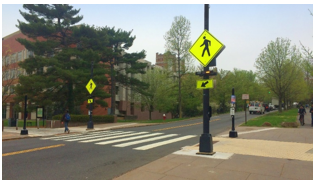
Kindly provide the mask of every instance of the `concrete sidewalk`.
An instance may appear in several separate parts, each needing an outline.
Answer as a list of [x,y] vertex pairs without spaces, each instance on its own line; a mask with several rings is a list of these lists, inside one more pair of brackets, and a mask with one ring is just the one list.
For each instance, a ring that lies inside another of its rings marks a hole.
[[229,138],[229,131],[221,134],[213,138],[214,145],[213,146],[214,155],[196,155],[199,150],[199,144],[192,146],[185,147],[181,150],[169,155],[115,178],[115,180],[313,180],[313,128],[306,124],[305,126],[297,128],[273,128],[251,127],[237,127],[238,138]]

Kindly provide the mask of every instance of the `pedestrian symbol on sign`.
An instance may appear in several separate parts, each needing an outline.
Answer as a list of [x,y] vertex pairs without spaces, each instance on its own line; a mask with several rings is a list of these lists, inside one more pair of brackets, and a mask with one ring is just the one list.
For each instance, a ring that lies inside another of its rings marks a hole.
[[205,47],[202,53],[202,57],[204,57],[204,54],[206,50],[208,54],[208,56],[210,56],[209,47],[210,45],[211,47],[210,43],[211,45],[211,41],[207,39],[206,40],[206,36],[203,37],[204,41],[203,44],[199,47],[203,47],[201,46],[205,45]]

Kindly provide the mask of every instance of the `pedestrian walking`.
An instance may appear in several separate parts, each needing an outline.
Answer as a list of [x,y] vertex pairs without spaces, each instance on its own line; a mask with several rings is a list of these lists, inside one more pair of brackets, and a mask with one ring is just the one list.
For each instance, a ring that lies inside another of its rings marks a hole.
[[312,104],[310,109],[311,117],[311,125],[313,128],[313,104]]
[[68,123],[69,123],[71,118],[70,117],[69,111],[67,109],[66,111],[62,117],[61,121],[64,122],[65,128],[64,133],[66,133],[66,130],[69,134],[70,132],[70,130],[68,128]]

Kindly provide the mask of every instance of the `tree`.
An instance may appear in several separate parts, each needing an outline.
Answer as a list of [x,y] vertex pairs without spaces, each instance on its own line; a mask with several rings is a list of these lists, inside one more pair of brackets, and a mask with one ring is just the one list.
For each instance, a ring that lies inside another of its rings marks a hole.
[[121,29],[115,30],[115,28],[103,27],[99,30],[108,36],[108,42],[106,46],[99,50],[100,57],[100,61],[110,66],[111,86],[111,102],[112,100],[111,109],[111,114],[114,115],[115,113],[115,105],[116,83],[117,83],[123,87],[128,88],[135,92],[142,93],[144,89],[147,89],[148,85],[140,80],[133,75],[138,74],[144,74],[147,63],[138,62],[138,60],[145,58],[145,51],[143,50],[139,52],[127,53],[126,51],[132,46],[134,41],[136,38],[135,36],[131,36],[132,31],[125,31]]
[[[185,73],[185,64],[186,60],[189,61],[191,57],[188,51],[191,45],[191,42],[189,41],[190,37],[190,22],[185,17],[181,16],[176,16],[169,31],[164,35],[164,38],[166,42],[165,46],[166,50],[173,54],[177,56],[178,65],[178,85],[179,83],[178,92],[179,90],[178,97],[179,115],[180,119],[182,116],[181,111],[181,70],[183,74]],[[181,64],[183,68],[181,69]]]
[[[79,11],[68,5],[57,4],[53,5],[43,4],[37,5],[29,4],[22,7],[30,12],[29,13],[20,11],[20,13],[28,23],[23,22],[18,20],[18,27],[22,33],[28,36],[32,40],[22,39],[20,38],[16,40],[27,48],[26,49],[34,52],[35,56],[29,58],[19,64],[19,66],[26,70],[27,75],[19,78],[20,85],[16,89],[17,95],[16,100],[23,101],[24,95],[28,95],[28,98],[37,105],[41,105],[46,106],[55,104],[60,111],[67,108],[73,113],[75,107],[80,105],[88,99],[88,93],[85,88],[90,78],[91,66],[94,63],[93,67],[94,71],[94,81],[97,86],[94,92],[96,98],[96,102],[105,108],[108,104],[102,100],[110,96],[102,89],[105,83],[107,83],[106,72],[103,64],[99,64],[99,55],[91,49],[82,49],[81,45],[89,44],[89,38],[97,34],[96,30],[92,29],[74,38],[73,34],[78,28],[74,25],[82,20],[83,16],[78,16]],[[95,37],[94,41],[98,40]]]
[[299,67],[301,60],[301,55],[295,45],[291,47],[291,42],[289,39],[277,38],[274,43],[272,40],[262,51],[257,59],[255,63],[255,67],[257,68],[259,78],[268,88],[274,92],[279,99],[279,111],[282,112],[281,108],[282,100],[285,96],[285,94],[295,80],[295,78],[299,75],[297,67]]
[[199,109],[199,108],[202,104],[202,102],[203,94],[201,90],[197,90],[196,87],[196,81],[202,79],[194,73],[187,73],[187,74],[183,76],[182,83],[182,100],[183,98],[182,106],[183,116],[192,117],[200,115],[204,114],[203,113],[202,109]]

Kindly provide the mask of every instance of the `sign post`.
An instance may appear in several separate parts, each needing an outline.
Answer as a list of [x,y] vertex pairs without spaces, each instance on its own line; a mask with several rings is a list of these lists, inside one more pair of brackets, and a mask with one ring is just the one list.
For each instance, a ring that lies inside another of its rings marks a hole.
[[230,114],[232,118],[232,129],[229,133],[229,137],[233,137],[234,138],[238,136],[237,132],[235,130],[235,123],[234,125],[235,121],[234,122],[235,118],[235,110],[236,98],[234,94],[234,88],[232,88],[231,103],[231,107]]
[[38,118],[42,118],[43,122],[42,124],[44,128],[44,107],[43,106],[39,107],[41,106],[37,106],[36,111],[37,125],[38,129],[39,127],[39,125]]
[[94,90],[96,86],[92,79],[93,75],[93,66],[94,62],[92,60],[91,65],[91,78],[87,85],[86,84],[86,88],[90,94],[90,100],[89,98],[88,103],[90,103],[90,107],[89,111],[90,119],[87,125],[87,130],[90,129],[94,129],[94,127],[92,119],[92,109],[93,99],[91,102],[92,97],[92,93]]
[[242,94],[242,100],[245,100],[244,109],[245,111],[245,125],[247,122],[247,116],[246,107],[247,101],[246,100],[249,100],[249,94]]
[[24,110],[24,122],[23,129],[21,131],[20,135],[28,135],[28,130],[26,128],[26,119],[28,114],[27,109],[27,95],[25,95],[25,101],[24,105],[25,103]]
[[203,133],[200,137],[199,150],[198,154],[212,155],[216,152],[213,152],[213,145],[212,136],[209,132],[209,121],[212,114],[211,109],[209,105],[209,88],[213,88],[212,80],[208,79],[210,75],[216,75],[217,73],[209,70],[209,67],[216,66],[216,59],[218,55],[222,52],[225,47],[221,42],[208,32],[209,28],[209,4],[204,4],[204,31],[188,51],[204,66],[204,70],[201,72],[196,72],[196,75],[203,76],[203,80],[198,80],[196,89],[203,89]]

